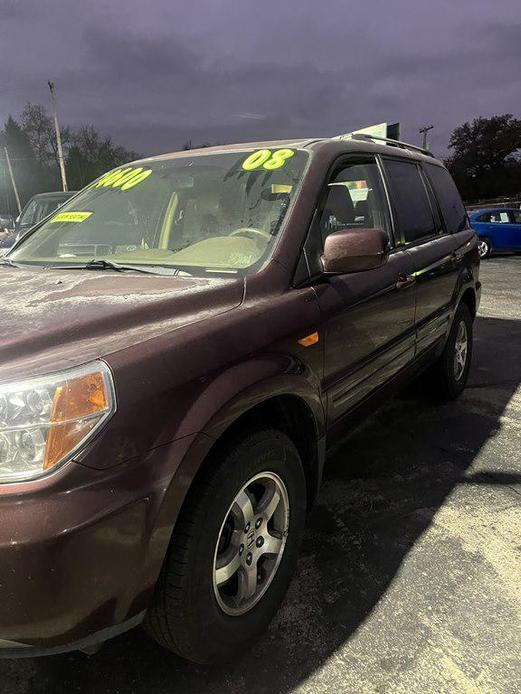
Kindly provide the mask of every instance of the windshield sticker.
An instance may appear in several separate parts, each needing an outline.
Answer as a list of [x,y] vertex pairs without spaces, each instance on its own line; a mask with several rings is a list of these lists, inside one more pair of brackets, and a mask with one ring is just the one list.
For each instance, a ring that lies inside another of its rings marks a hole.
[[93,184],[94,189],[102,187],[107,188],[118,188],[123,191],[133,188],[147,178],[152,174],[152,170],[141,167],[136,168],[132,167],[125,168],[110,172]]
[[248,254],[237,252],[232,252],[229,257],[229,261],[230,265],[234,266],[245,267],[249,266],[254,260],[254,256],[252,254]]
[[70,223],[79,223],[84,221],[90,217],[93,213],[90,211],[78,212],[72,211],[74,212],[63,212],[59,213],[52,218],[48,223],[61,223],[65,222]]
[[258,170],[262,167],[266,170],[275,170],[281,168],[286,162],[290,158],[295,155],[295,151],[290,149],[281,149],[273,151],[266,149],[262,149],[254,152],[246,158],[242,165],[243,170],[250,171]]

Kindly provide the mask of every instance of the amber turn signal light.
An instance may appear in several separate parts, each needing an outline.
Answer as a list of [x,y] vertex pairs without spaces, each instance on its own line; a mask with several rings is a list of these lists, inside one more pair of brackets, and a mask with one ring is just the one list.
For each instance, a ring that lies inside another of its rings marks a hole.
[[89,433],[98,421],[100,416],[107,412],[110,406],[109,396],[107,392],[105,380],[102,373],[91,373],[70,380],[57,387],[54,395],[50,425],[43,464],[45,470],[53,467],[80,443]]
[[301,346],[308,347],[313,345],[319,342],[319,334],[318,332],[314,332],[298,340],[298,342]]

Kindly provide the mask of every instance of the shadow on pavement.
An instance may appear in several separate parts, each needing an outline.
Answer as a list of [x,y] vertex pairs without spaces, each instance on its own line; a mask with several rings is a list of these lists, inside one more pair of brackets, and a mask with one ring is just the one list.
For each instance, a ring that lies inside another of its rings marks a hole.
[[382,598],[411,548],[429,526],[434,515],[454,488],[463,482],[514,485],[521,480],[514,470],[483,470],[465,474],[484,444],[500,430],[502,413],[521,381],[521,322],[494,318],[477,318],[475,334],[474,362],[468,389],[458,402],[437,406],[410,392],[388,403],[362,425],[330,459],[319,501],[311,514],[298,570],[282,609],[268,631],[251,652],[232,665],[209,669],[191,665],[160,649],[138,629],[109,643],[94,657],[72,654],[28,661],[0,661],[1,692],[5,694],[64,692],[159,694],[166,692],[287,692],[310,676],[354,636],[361,622],[369,618],[377,602]]
[[473,484],[484,484],[488,486],[492,484],[512,486],[517,484],[521,484],[521,474],[511,473],[505,473],[494,471],[489,471],[485,470],[477,474],[469,475],[460,482],[463,482]]

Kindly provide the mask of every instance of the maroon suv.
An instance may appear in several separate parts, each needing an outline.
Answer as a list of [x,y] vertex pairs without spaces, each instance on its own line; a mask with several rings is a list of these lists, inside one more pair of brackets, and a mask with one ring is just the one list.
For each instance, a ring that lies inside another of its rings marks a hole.
[[86,650],[141,622],[163,646],[193,661],[211,662],[235,655],[265,628],[282,601],[296,563],[307,510],[317,494],[327,449],[359,416],[409,378],[428,368],[435,376],[431,386],[448,399],[457,397],[465,386],[471,358],[472,328],[480,293],[477,242],[450,174],[430,153],[399,143],[378,144],[366,137],[226,146],[149,158],[115,170],[94,182],[20,240],[0,266],[1,333],[0,356],[0,653],[6,657]]

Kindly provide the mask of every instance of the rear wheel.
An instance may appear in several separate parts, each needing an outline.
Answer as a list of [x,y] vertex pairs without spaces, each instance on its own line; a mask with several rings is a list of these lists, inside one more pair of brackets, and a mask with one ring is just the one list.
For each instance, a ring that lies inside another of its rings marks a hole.
[[163,646],[186,658],[201,663],[222,662],[237,657],[266,627],[282,601],[296,563],[305,520],[306,488],[302,465],[296,448],[286,435],[276,430],[266,430],[254,433],[231,445],[191,493],[177,525],[152,605],[148,612],[145,625],[148,631]]
[[471,313],[467,305],[462,302],[456,311],[445,348],[439,360],[435,366],[432,381],[437,392],[443,399],[449,400],[456,399],[464,390],[468,377],[472,357],[473,321]]
[[482,237],[480,237],[478,241],[478,250],[480,258],[484,259],[489,257],[492,249],[491,244],[489,239]]

